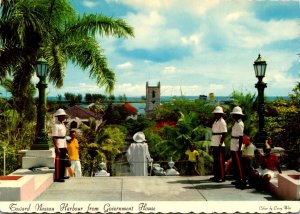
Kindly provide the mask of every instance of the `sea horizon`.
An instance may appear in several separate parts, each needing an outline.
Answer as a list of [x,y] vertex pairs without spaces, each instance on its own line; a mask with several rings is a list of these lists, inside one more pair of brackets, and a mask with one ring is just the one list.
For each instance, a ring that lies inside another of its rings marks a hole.
[[[170,101],[174,99],[175,98],[181,98],[189,100],[194,100],[199,99],[199,96],[194,96],[185,95],[181,96],[161,96],[160,99],[162,102],[166,101]],[[146,101],[142,99],[142,96],[129,96],[127,97],[126,98],[126,102],[144,102]],[[266,98],[268,101],[272,101],[278,99],[290,100],[288,96],[266,96]],[[223,101],[230,101],[232,98],[229,96],[214,96],[214,98],[216,102]],[[47,100],[52,101],[58,101],[58,97],[56,96],[49,96],[48,95]],[[115,97],[115,102],[118,102],[120,98],[116,97]],[[85,102],[85,98],[86,97],[82,96],[82,102]],[[63,95],[62,97],[62,101],[66,101],[65,97]],[[209,96],[207,96],[207,101],[209,100]],[[123,100],[122,102],[124,102]]]

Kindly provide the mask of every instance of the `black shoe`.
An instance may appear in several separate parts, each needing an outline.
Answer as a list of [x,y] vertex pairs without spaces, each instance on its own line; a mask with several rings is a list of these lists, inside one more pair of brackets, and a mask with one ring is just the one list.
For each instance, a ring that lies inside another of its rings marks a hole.
[[232,185],[237,185],[238,182],[236,181],[231,182]]
[[247,187],[246,184],[247,183],[241,182],[237,183],[235,186],[237,189],[241,189],[242,190],[246,188]]
[[225,182],[225,179],[219,179],[215,180],[215,182],[220,183]]
[[66,182],[62,179],[54,179],[54,182]]
[[63,180],[64,179],[69,179],[71,177],[67,176],[64,176]]
[[218,180],[219,180],[219,178],[213,177],[209,178],[210,181],[214,181],[214,182]]

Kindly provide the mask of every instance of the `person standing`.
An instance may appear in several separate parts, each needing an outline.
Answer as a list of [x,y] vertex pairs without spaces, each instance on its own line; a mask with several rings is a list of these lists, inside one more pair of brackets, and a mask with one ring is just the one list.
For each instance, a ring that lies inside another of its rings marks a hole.
[[57,119],[52,127],[52,142],[54,146],[55,150],[55,166],[54,181],[57,182],[64,182],[64,179],[66,179],[65,175],[66,163],[67,148],[66,139],[66,133],[67,131],[65,126],[63,122],[65,120],[67,113],[61,108],[56,111],[54,115]]
[[254,158],[254,153],[256,148],[254,144],[251,142],[251,138],[248,136],[244,135],[243,140],[242,149],[241,147],[242,152],[242,156],[241,160],[242,164],[243,172],[245,180],[245,182],[248,181],[249,185],[252,186],[251,182],[249,181],[251,180],[250,177],[253,172],[254,168],[253,166]]
[[215,182],[224,182],[225,180],[225,162],[224,158],[225,150],[225,142],[224,144],[225,137],[227,133],[227,125],[223,117],[224,114],[223,109],[221,106],[216,106],[213,112],[211,112],[215,115],[215,120],[212,126],[212,132],[211,145],[210,149],[213,155],[213,167],[214,177],[213,177],[209,179]]
[[71,167],[75,175],[75,177],[82,177],[81,164],[79,156],[79,145],[78,141],[76,137],[76,132],[75,130],[71,130],[70,133],[70,143],[67,143],[67,149],[68,153],[71,163]]
[[126,154],[128,162],[129,162],[130,166],[131,175],[136,176],[147,176],[148,174],[148,167],[147,161],[149,162],[153,162],[153,160],[150,156],[149,150],[148,149],[148,145],[146,142],[145,136],[143,132],[138,132],[134,134],[133,139],[135,142],[130,144]]
[[231,114],[234,120],[234,124],[232,128],[230,148],[231,154],[233,171],[235,180],[232,184],[235,184],[237,188],[244,188],[245,186],[244,176],[243,173],[241,159],[241,149],[243,141],[244,129],[244,124],[242,120],[242,116],[244,115],[241,108],[239,106],[235,106]]
[[188,161],[188,175],[200,175],[200,174],[197,168],[197,164],[199,159],[199,152],[195,149],[195,145],[196,144],[192,143],[189,145],[189,149],[186,150],[185,154]]

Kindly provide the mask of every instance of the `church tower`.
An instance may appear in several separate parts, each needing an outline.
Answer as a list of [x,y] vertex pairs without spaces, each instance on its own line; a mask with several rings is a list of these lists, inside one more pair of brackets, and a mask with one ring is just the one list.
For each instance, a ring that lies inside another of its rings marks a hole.
[[157,86],[150,86],[149,87],[148,82],[146,82],[146,104],[145,111],[146,115],[150,115],[156,107],[160,105],[160,83],[159,81]]

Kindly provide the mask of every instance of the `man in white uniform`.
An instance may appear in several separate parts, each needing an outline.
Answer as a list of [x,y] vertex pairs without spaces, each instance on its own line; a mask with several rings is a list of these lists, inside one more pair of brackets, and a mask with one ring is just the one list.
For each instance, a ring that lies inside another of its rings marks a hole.
[[243,141],[244,129],[244,124],[242,120],[242,116],[244,115],[241,108],[239,106],[235,106],[231,114],[235,122],[232,128],[231,137],[230,151],[231,151],[232,164],[234,172],[234,177],[236,181],[231,184],[235,184],[237,188],[241,188],[245,187],[245,183],[244,178],[241,161],[241,149]]
[[58,109],[54,115],[57,119],[54,124],[52,128],[52,142],[55,148],[55,155],[56,153],[55,162],[55,168],[54,181],[57,182],[64,182],[64,181],[67,177],[63,176],[65,175],[66,161],[67,148],[66,137],[66,128],[63,122],[64,121],[66,116],[66,112],[62,109]]
[[148,148],[148,144],[144,142],[146,141],[145,136],[143,132],[138,132],[134,134],[133,139],[135,142],[130,145],[128,149],[126,154],[128,162],[129,162],[130,166],[131,175],[136,176],[147,176],[148,172],[147,161],[152,162],[153,160],[150,156]]
[[227,131],[227,125],[223,117],[224,114],[223,109],[221,106],[216,106],[215,110],[212,112],[215,116],[215,120],[212,126],[212,131],[211,146],[210,148],[213,155],[213,165],[214,177],[213,177],[209,179],[215,182],[224,182],[225,180],[225,162],[224,158],[225,148],[225,144],[224,142]]

